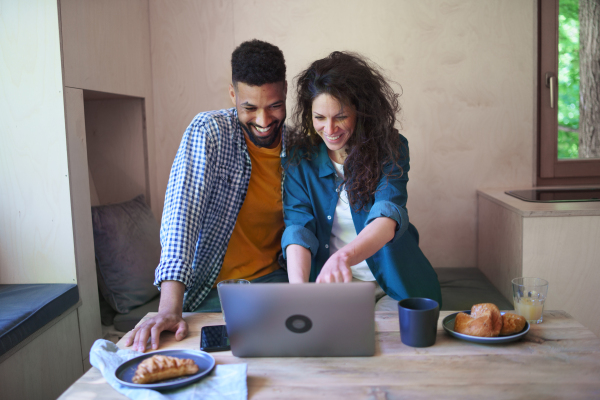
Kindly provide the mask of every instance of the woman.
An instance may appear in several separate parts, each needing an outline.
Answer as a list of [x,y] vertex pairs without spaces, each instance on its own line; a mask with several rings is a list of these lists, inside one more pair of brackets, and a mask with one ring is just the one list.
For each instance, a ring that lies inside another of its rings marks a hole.
[[409,297],[428,297],[441,303],[441,293],[436,273],[418,246],[418,231],[409,221],[406,208],[409,161],[407,140],[395,129],[396,115],[400,110],[398,96],[375,67],[355,53],[335,52],[318,61],[297,76],[297,104],[293,114],[299,127],[288,139],[289,156],[284,162],[286,173],[284,184],[284,210],[286,227],[282,239],[282,248],[287,261],[289,283],[314,282],[320,283],[362,281],[373,281],[376,286],[376,310],[397,310],[397,300]]

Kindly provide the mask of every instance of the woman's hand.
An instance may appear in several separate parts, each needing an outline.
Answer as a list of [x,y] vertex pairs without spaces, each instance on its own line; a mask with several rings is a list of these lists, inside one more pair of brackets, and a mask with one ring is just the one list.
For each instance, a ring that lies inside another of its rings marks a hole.
[[351,266],[348,255],[340,250],[332,255],[323,266],[319,275],[316,280],[317,283],[344,283],[352,281],[352,277]]
[[366,226],[355,239],[332,255],[324,265],[316,281],[318,283],[351,282],[352,278],[351,266],[355,265],[370,257],[383,247],[386,243],[393,239],[397,223],[393,219],[385,217],[379,217]]

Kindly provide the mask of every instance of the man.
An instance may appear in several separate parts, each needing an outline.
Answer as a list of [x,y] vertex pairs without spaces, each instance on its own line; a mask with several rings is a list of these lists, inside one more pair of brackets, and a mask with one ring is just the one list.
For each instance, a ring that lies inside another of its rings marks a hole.
[[158,314],[134,329],[126,337],[126,346],[133,345],[134,350],[145,351],[147,341],[150,336],[152,349],[158,349],[160,333],[165,330],[175,332],[176,341],[187,337],[188,327],[182,316],[182,311],[221,312],[216,283],[228,279],[245,279],[257,282],[287,282],[287,272],[279,267],[278,258],[281,249],[280,240],[284,228],[281,192],[281,156],[284,151],[282,138],[285,128],[287,83],[285,79],[286,66],[282,52],[271,44],[256,40],[241,43],[232,54],[232,83],[228,90],[235,108],[201,113],[196,116],[185,133],[174,161],[167,189],[161,227],[161,259],[156,271],[155,284],[162,290]]

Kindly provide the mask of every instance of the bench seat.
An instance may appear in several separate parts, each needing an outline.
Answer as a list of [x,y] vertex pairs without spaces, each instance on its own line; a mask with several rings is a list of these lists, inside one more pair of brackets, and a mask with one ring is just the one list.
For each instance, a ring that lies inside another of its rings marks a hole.
[[76,284],[1,284],[0,289],[0,357],[73,306],[79,302],[79,292]]

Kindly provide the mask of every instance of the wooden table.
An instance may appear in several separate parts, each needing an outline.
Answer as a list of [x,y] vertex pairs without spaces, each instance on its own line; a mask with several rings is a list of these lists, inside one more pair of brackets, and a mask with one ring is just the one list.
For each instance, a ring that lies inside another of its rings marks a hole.
[[[600,398],[600,339],[563,311],[549,311],[544,313],[544,323],[530,327],[530,331],[521,341],[498,345],[482,345],[458,340],[447,335],[442,329],[441,320],[451,312],[441,312],[436,344],[428,348],[412,348],[402,344],[399,335],[398,314],[393,312],[376,312],[377,349],[375,357],[331,358],[236,358],[229,352],[212,353],[218,364],[247,363],[249,399],[364,399],[487,398]],[[96,368],[92,368],[61,395],[60,400],[89,399],[127,399],[108,385]],[[190,327],[190,334],[183,342],[176,342],[172,333],[162,335],[161,349],[173,348],[198,349],[201,326],[222,324],[221,314],[200,314],[184,313]]]

